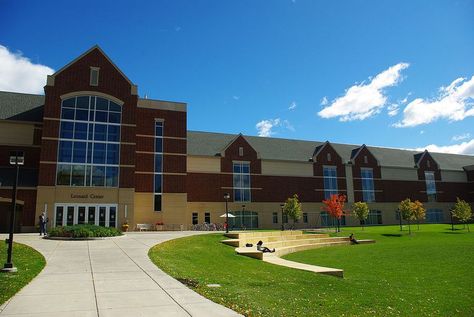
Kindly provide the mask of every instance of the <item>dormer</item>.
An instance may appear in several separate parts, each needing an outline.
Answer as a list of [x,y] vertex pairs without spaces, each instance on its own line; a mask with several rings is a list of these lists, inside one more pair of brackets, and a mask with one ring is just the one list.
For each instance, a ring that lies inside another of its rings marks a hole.
[[351,151],[351,157],[349,162],[352,164],[353,170],[353,177],[360,177],[360,168],[373,168],[373,174],[374,178],[381,178],[381,170],[379,162],[377,158],[370,151],[364,143],[361,147],[356,148]]
[[323,166],[328,165],[337,167],[338,176],[343,177],[345,176],[345,171],[342,159],[338,152],[332,146],[328,140],[322,144],[316,147],[313,153],[312,159],[313,163],[313,171],[315,176],[322,176],[323,172]]
[[229,142],[219,153],[221,158],[221,172],[232,172],[232,163],[236,161],[249,162],[250,164],[250,169],[252,174],[261,174],[261,162],[260,157],[257,151],[255,150],[240,132],[236,137]]
[[441,180],[441,174],[440,169],[438,164],[427,150],[423,151],[425,152],[415,154],[414,157],[415,166],[413,167],[417,168],[418,172],[418,179],[420,180],[424,180],[425,178],[425,172],[434,172],[435,178],[437,181]]

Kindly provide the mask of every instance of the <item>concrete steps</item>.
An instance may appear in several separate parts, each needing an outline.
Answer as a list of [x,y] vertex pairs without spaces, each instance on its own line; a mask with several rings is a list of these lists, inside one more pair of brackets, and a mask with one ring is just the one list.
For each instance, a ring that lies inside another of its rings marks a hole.
[[[274,264],[318,273],[331,275],[339,277],[343,277],[343,270],[299,263],[282,259],[280,257],[287,254],[296,252],[325,247],[351,244],[349,237],[331,237],[327,234],[321,234],[317,233],[305,234],[300,230],[295,231],[249,232],[234,232],[225,235],[230,239],[223,240],[222,243],[233,246],[238,254],[250,257]],[[275,253],[266,253],[257,250],[256,243],[261,240],[264,246],[270,249],[275,249]],[[358,240],[359,244],[374,243],[374,240]],[[252,244],[252,247],[244,247],[248,243]]]

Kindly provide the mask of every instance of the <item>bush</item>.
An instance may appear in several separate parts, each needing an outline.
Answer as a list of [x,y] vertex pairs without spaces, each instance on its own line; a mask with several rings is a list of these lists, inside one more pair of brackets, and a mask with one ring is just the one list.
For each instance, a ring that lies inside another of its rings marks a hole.
[[99,237],[107,237],[118,236],[122,235],[122,232],[116,228],[109,227],[95,226],[97,225],[82,224],[84,225],[62,226],[52,228],[49,232],[49,236],[54,237],[80,238]]

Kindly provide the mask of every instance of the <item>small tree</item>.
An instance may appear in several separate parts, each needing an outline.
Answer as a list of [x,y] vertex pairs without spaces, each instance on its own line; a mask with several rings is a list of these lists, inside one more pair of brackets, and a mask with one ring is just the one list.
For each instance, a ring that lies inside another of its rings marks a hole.
[[419,229],[419,227],[420,221],[425,219],[426,217],[426,210],[423,205],[420,201],[416,200],[415,202],[412,202],[412,205],[414,217],[416,219],[417,223],[418,231]]
[[283,208],[283,212],[295,222],[301,218],[302,216],[302,207],[297,194],[294,194],[292,198],[288,198],[285,203]]
[[451,212],[453,216],[454,217],[465,223],[465,225],[467,225],[468,232],[470,232],[469,225],[468,221],[472,218],[473,213],[472,212],[471,206],[466,202],[465,201],[458,198],[457,197],[457,201],[454,206]]
[[407,198],[400,203],[399,208],[401,215],[402,219],[408,221],[409,229],[409,233],[411,236],[411,221],[416,219],[414,213],[414,203],[408,198]]
[[323,205],[322,209],[327,212],[333,217],[337,219],[337,225],[336,232],[340,232],[340,221],[341,217],[345,214],[344,205],[344,204],[346,200],[346,196],[342,194],[332,194],[329,199],[325,200],[323,200]]
[[365,221],[368,217],[369,213],[369,208],[367,203],[365,202],[355,202],[352,207],[353,210],[352,211],[356,218],[360,220],[362,226],[362,230],[364,230],[364,227]]

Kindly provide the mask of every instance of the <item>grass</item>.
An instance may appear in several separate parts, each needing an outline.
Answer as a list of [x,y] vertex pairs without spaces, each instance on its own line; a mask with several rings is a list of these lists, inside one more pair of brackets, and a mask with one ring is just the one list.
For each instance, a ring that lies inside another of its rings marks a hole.
[[[293,261],[345,269],[345,279],[281,267],[235,254],[234,249],[219,242],[224,238],[221,234],[195,236],[169,241],[151,248],[149,255],[153,262],[173,277],[186,280],[198,292],[210,299],[248,316],[474,316],[474,275],[473,271],[474,257],[474,234],[463,230],[450,231],[448,225],[422,225],[419,232],[414,225],[411,237],[407,231],[400,232],[398,226],[368,227],[363,231],[359,228],[344,228],[340,235],[348,236],[352,232],[360,239],[376,239],[376,244],[338,246],[295,253],[284,257]],[[212,283],[222,284],[220,288],[210,288],[205,285]]]
[[[16,273],[0,273],[0,305],[9,299],[31,281],[45,266],[46,262],[43,256],[37,251],[32,248],[22,244],[14,243],[13,246],[13,262],[19,271]],[[3,264],[6,262],[7,256],[7,245],[1,240],[0,247],[0,264],[3,268]]]

